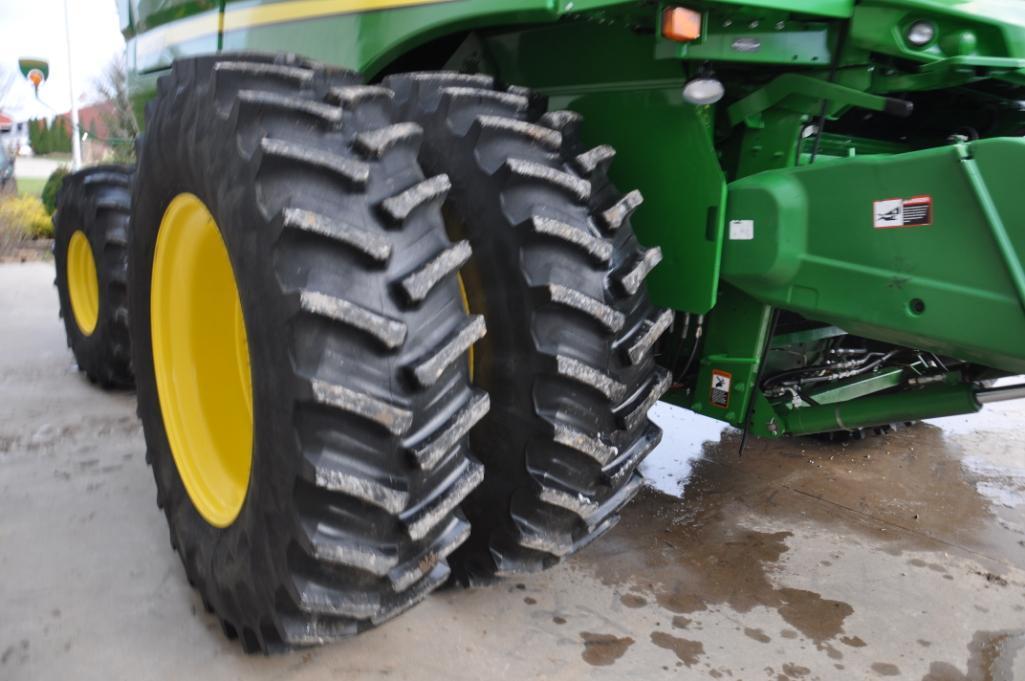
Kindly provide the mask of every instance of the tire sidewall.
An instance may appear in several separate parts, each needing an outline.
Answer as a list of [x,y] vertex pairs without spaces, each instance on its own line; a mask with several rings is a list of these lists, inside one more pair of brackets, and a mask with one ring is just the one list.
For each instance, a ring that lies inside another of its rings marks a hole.
[[[158,118],[165,126],[150,130],[143,145],[133,202],[131,254],[129,260],[130,314],[140,413],[159,489],[176,544],[189,569],[188,551],[203,551],[214,547],[218,554],[197,561],[208,566],[213,561],[232,563],[229,567],[190,577],[194,582],[229,575],[241,578],[206,591],[211,595],[238,590],[240,584],[279,584],[276,579],[242,576],[276,570],[269,557],[285,552],[253,544],[274,543],[279,534],[269,518],[278,517],[296,474],[295,457],[284,451],[293,446],[291,423],[294,386],[287,356],[275,356],[271,348],[287,349],[287,303],[272,283],[272,264],[263,255],[271,251],[257,242],[271,233],[250,188],[254,185],[252,166],[237,161],[232,130],[203,99],[207,88],[198,87],[192,95],[172,101],[185,111],[171,111]],[[167,437],[155,378],[151,330],[151,280],[156,241],[164,212],[174,197],[187,192],[199,198],[215,218],[231,262],[245,319],[251,370],[253,410],[253,447],[248,488],[239,515],[227,526],[219,529],[206,521],[191,501],[177,468]],[[252,620],[244,612],[245,598],[236,598],[234,603],[213,603],[217,610],[244,622]],[[195,131],[177,145],[174,139],[189,130]]]
[[[106,381],[103,372],[105,355],[109,349],[110,343],[107,320],[112,316],[110,297],[107,293],[111,284],[111,268],[106,266],[105,235],[97,224],[95,198],[89,194],[81,176],[74,176],[62,186],[54,219],[55,232],[54,253],[57,289],[68,343],[79,367],[92,381]],[[98,314],[96,327],[90,335],[83,334],[73,313],[69,291],[68,266],[68,251],[71,239],[76,231],[81,231],[87,239],[95,261],[98,286]]]

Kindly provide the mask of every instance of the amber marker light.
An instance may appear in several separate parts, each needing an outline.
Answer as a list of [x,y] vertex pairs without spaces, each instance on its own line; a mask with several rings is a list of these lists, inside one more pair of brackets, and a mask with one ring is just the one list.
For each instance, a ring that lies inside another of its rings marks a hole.
[[678,42],[690,42],[698,39],[701,35],[702,16],[700,12],[680,7],[668,7],[663,11],[662,24],[662,35],[667,39]]

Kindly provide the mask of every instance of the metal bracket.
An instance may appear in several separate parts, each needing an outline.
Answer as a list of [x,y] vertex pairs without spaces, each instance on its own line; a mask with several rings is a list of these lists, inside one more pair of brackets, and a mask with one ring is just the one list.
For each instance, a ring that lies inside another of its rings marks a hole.
[[731,124],[736,125],[745,122],[751,127],[758,127],[758,116],[773,107],[785,108],[800,113],[815,114],[824,100],[836,105],[853,106],[873,111],[884,112],[897,116],[905,117],[911,114],[913,105],[908,101],[871,94],[835,83],[804,75],[790,73],[782,75],[729,107],[728,114]]
[[958,56],[932,62],[921,66],[917,72],[909,73],[881,74],[877,72],[873,77],[872,88],[876,92],[917,91],[945,88],[976,81],[1007,76],[1025,69],[1025,59],[998,57]]

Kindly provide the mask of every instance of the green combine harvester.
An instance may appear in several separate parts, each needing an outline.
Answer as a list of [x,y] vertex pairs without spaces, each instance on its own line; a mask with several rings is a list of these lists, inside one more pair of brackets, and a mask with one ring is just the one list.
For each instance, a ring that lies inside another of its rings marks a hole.
[[660,399],[728,423],[754,437],[859,436],[895,423],[974,412],[987,402],[1025,397],[1025,385],[1001,378],[1025,373],[1025,3],[1011,0],[685,0],[681,5],[632,0],[119,0],[131,84],[145,128],[135,167],[100,166],[68,177],[55,219],[58,286],[70,345],[84,373],[105,386],[135,386],[158,497],[191,585],[246,651],[275,651],[349,636],[390,619],[450,579],[470,584],[549,567],[607,531],[642,483],[637,467],[662,437],[646,413]]

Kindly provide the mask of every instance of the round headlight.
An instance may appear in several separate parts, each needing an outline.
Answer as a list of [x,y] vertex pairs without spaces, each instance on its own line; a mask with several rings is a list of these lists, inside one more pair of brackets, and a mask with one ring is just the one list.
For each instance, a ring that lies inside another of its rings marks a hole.
[[908,28],[906,35],[906,39],[909,44],[915,47],[922,47],[932,42],[936,35],[936,27],[932,22],[926,21],[917,21]]
[[713,104],[721,100],[724,95],[724,87],[721,81],[713,77],[701,77],[699,76],[686,83],[683,89],[683,96],[686,101],[694,105],[708,105]]

